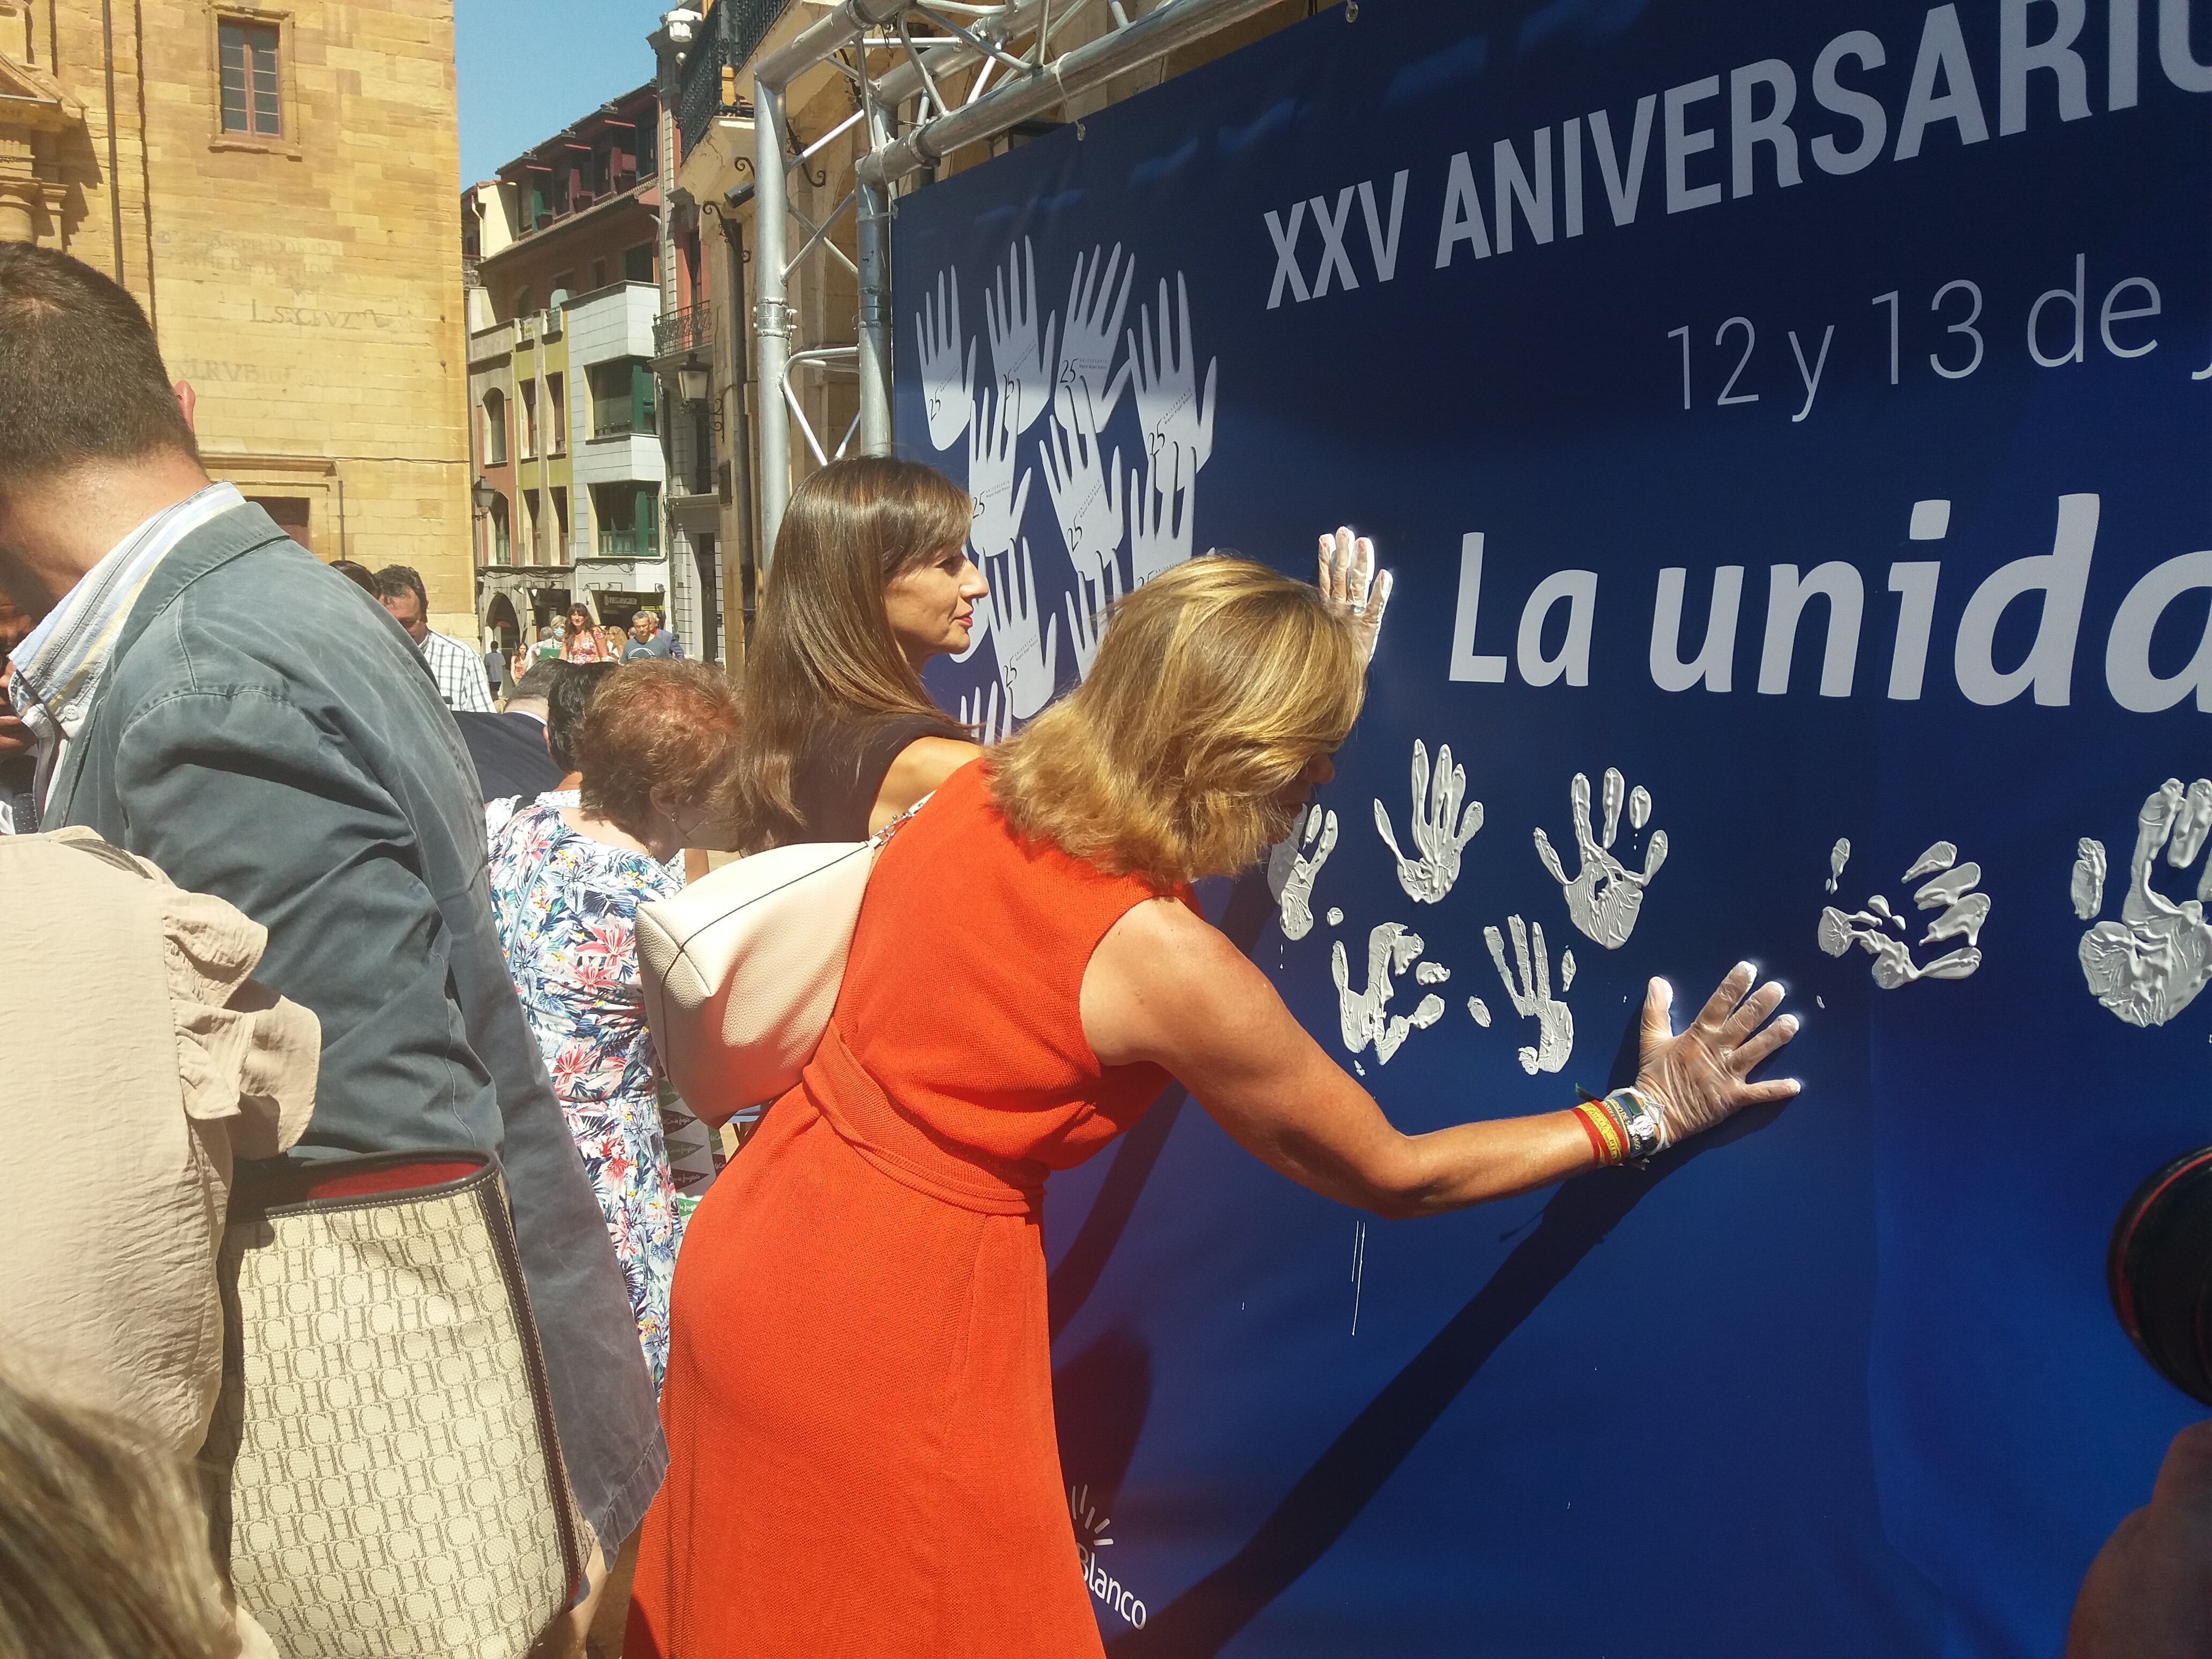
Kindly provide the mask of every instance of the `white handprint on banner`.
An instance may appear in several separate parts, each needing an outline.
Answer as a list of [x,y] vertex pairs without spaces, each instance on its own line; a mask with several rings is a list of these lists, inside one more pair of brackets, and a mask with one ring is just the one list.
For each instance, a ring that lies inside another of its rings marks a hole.
[[960,724],[975,728],[975,741],[988,746],[1009,735],[1010,726],[1005,714],[1000,685],[995,679],[988,684],[987,701],[986,688],[979,688],[971,695],[962,695],[957,702],[957,718]]
[[1113,367],[1134,273],[1133,258],[1123,267],[1121,246],[1117,244],[1102,266],[1101,251],[1094,246],[1087,259],[1079,252],[1070,289],[1055,384],[1054,406],[1056,417],[1069,428],[1096,434],[1103,430],[1118,403],[1133,366],[1126,362],[1117,374]]
[[1904,936],[1907,922],[1880,893],[1870,897],[1864,909],[1849,914],[1833,906],[1824,908],[1815,937],[1822,951],[1842,957],[1856,945],[1875,957],[1871,975],[1879,988],[1892,991],[1922,979],[1955,980],[1970,976],[1983,962],[1978,938],[1991,908],[1989,895],[1975,890],[1982,873],[1977,862],[1958,863],[1956,845],[1942,840],[1929,848],[1902,878],[1907,884],[1930,877],[1912,896],[1918,910],[1942,909],[1918,942],[1923,946],[1962,938],[1967,943],[1923,965],[1916,963]]
[[1008,420],[1009,402],[996,398],[992,390],[986,388],[975,410],[969,435],[969,469],[968,488],[973,506],[969,543],[979,564],[990,556],[1010,555],[1019,536],[1032,473],[1023,468],[1016,485],[1016,429]]
[[[1631,937],[1639,915],[1646,887],[1665,862],[1669,845],[1664,830],[1652,832],[1648,842],[1643,871],[1632,872],[1611,852],[1618,836],[1625,781],[1618,769],[1607,768],[1603,775],[1602,838],[1593,836],[1590,821],[1591,793],[1588,777],[1578,771],[1571,782],[1571,819],[1580,860],[1579,872],[1571,880],[1543,829],[1535,829],[1533,840],[1540,861],[1562,888],[1571,921],[1584,935],[1609,949],[1617,949]],[[1627,798],[1632,828],[1641,831],[1649,817],[1652,799],[1639,785]]]
[[1158,459],[1147,462],[1144,482],[1140,487],[1133,469],[1129,476],[1128,494],[1129,533],[1133,589],[1191,557],[1193,529],[1192,494],[1188,489],[1176,487],[1171,478],[1164,490],[1161,486]]
[[957,276],[939,273],[934,302],[926,289],[921,308],[915,317],[918,373],[931,442],[939,451],[952,448],[971,420],[975,342],[961,338]]
[[[1538,1034],[1535,1045],[1520,1047],[1516,1054],[1523,1071],[1531,1075],[1560,1071],[1571,1055],[1574,1039],[1573,1018],[1568,1005],[1553,997],[1547,949],[1540,924],[1525,925],[1522,918],[1514,915],[1508,919],[1519,976],[1517,981],[1506,964],[1503,938],[1495,926],[1484,928],[1486,942],[1511,1006],[1519,1017],[1537,1020]],[[1574,975],[1572,952],[1569,951],[1562,956],[1562,992]],[[1487,1010],[1476,1000],[1470,1000],[1470,1011],[1480,1024],[1488,1024]],[[1532,966],[1530,933],[1534,935]]]
[[1218,358],[1208,362],[1202,392],[1197,386],[1187,289],[1181,272],[1176,273],[1177,314],[1170,319],[1166,282],[1162,279],[1158,292],[1159,315],[1156,337],[1149,307],[1140,307],[1139,329],[1127,337],[1139,419],[1149,455],[1162,465],[1168,477],[1188,489],[1210,456],[1212,441]]
[[1051,398],[1057,318],[1047,319],[1040,334],[1034,252],[1026,236],[1018,248],[1010,249],[1006,268],[995,274],[993,289],[986,294],[987,325],[995,380],[1012,431],[1024,432],[1044,410]]
[[1106,611],[1120,595],[1118,562],[1109,560],[1097,575],[1087,574],[1078,566],[1075,590],[1067,596],[1065,606],[1079,682],[1087,679],[1103,635]]
[[1466,783],[1464,769],[1454,763],[1449,744],[1439,745],[1431,787],[1431,761],[1424,742],[1414,740],[1411,769],[1412,805],[1409,835],[1421,857],[1409,860],[1396,841],[1388,810],[1378,799],[1371,803],[1376,827],[1396,861],[1398,878],[1404,891],[1416,902],[1439,903],[1458,878],[1463,848],[1484,824],[1484,807],[1480,801],[1468,803],[1463,816],[1461,810]]
[[1267,875],[1269,889],[1278,902],[1281,931],[1285,939],[1296,940],[1310,933],[1314,920],[1310,904],[1315,880],[1336,845],[1339,830],[1335,812],[1314,806],[1303,815],[1289,834],[1271,850]]
[[1443,1000],[1432,994],[1423,997],[1411,1015],[1389,1014],[1387,1006],[1395,992],[1394,975],[1406,971],[1421,954],[1425,945],[1420,936],[1395,923],[1383,923],[1370,931],[1368,951],[1368,983],[1359,994],[1351,991],[1346,949],[1340,939],[1332,945],[1331,972],[1339,994],[1341,1036],[1347,1049],[1356,1054],[1372,1043],[1378,1063],[1387,1063],[1400,1048],[1411,1030],[1432,1026],[1444,1012]]
[[1025,539],[1021,543],[1017,586],[1015,562],[1011,555],[1004,556],[1005,580],[994,580],[988,599],[1001,683],[1006,689],[1007,713],[1012,720],[1026,720],[1039,711],[1051,697],[1055,684],[1059,617],[1039,603],[1030,550]]
[[[2212,829],[2212,781],[2199,779],[2185,791],[2179,779],[2168,779],[2142,806],[2120,921],[2099,921],[2081,939],[2078,956],[2087,986],[2100,1004],[2126,1023],[2146,1027],[2164,1024],[2189,1006],[2212,975],[2212,929],[2203,915],[2207,901],[2212,899],[2212,860],[2208,860],[2193,898],[2173,902],[2150,884],[2150,872],[2162,849],[2169,867],[2184,870],[2198,857]],[[2101,843],[2083,840],[2071,888],[2077,912],[2086,919],[2101,908],[2105,854]]]
[[1099,442],[1093,431],[1063,422],[1058,405],[1039,444],[1048,490],[1068,555],[1077,571],[1103,580],[1104,572],[1113,569],[1118,592],[1119,550],[1124,529],[1125,500],[1119,477],[1120,451],[1115,449],[1109,463],[1101,466]]

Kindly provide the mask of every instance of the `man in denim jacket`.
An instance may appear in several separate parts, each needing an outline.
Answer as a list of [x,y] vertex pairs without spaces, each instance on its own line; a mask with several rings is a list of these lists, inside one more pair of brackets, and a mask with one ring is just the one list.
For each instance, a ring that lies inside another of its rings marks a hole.
[[39,738],[40,828],[81,824],[156,865],[180,886],[222,897],[269,931],[259,978],[319,1017],[324,1037],[313,1115],[294,1158],[465,1146],[497,1156],[505,1175],[566,1464],[581,1510],[609,1559],[642,1516],[666,1464],[652,1389],[612,1246],[508,977],[492,926],[477,779],[420,651],[374,599],[289,540],[263,510],[205,476],[192,434],[190,387],[169,387],[150,329],[132,297],[106,277],[52,250],[0,243],[0,586],[41,623],[11,654],[13,703]]

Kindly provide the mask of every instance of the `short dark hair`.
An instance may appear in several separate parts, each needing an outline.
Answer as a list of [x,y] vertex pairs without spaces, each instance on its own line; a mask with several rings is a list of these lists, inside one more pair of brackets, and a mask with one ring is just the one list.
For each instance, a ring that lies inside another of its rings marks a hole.
[[549,698],[552,689],[566,672],[574,665],[555,659],[542,659],[534,663],[517,681],[509,698]]
[[10,478],[32,483],[97,460],[131,460],[167,450],[198,462],[198,444],[180,408],[147,317],[134,297],[113,280],[60,252],[25,243],[0,242],[0,433],[5,433],[9,464],[0,478],[0,491]]
[[339,559],[331,562],[330,568],[356,584],[373,597],[378,596],[379,591],[375,578],[367,568],[351,560]]
[[617,668],[603,693],[592,702],[575,744],[582,807],[637,836],[650,820],[652,789],[664,787],[682,805],[695,806],[708,802],[733,760],[741,726],[737,693],[720,670],[704,663],[643,658]]
[[380,599],[395,599],[411,593],[417,602],[418,617],[428,619],[427,593],[422,577],[414,568],[392,563],[381,568],[374,574],[375,591]]
[[577,744],[587,708],[604,681],[617,671],[617,664],[607,663],[561,665],[564,670],[548,695],[547,743],[550,754],[564,772],[577,770]]

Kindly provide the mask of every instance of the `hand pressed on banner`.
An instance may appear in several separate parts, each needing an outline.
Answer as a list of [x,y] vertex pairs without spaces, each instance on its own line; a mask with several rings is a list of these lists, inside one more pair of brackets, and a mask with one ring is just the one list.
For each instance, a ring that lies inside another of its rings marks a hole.
[[987,386],[975,410],[969,434],[968,490],[973,504],[969,542],[979,565],[989,556],[1010,554],[1019,538],[1031,476],[1030,470],[1023,469],[1016,483],[1018,428],[1011,422],[1012,399],[1000,398]]
[[1059,616],[1047,617],[1037,595],[1033,560],[1025,539],[1021,543],[1018,584],[1013,556],[1005,556],[1006,580],[994,582],[988,599],[1000,681],[1006,689],[1008,715],[1017,720],[1032,717],[1049,701],[1055,688]]
[[1671,1025],[1672,988],[1666,980],[1653,978],[1642,1012],[1639,1070],[1635,1086],[1661,1113],[1662,1146],[1670,1146],[1717,1124],[1747,1106],[1790,1099],[1801,1091],[1796,1079],[1749,1084],[1747,1074],[1792,1038],[1801,1024],[1795,1014],[1771,1018],[1785,996],[1780,983],[1771,981],[1753,991],[1757,975],[1753,964],[1745,961],[1727,975],[1687,1029],[1677,1035]]
[[[1135,270],[1133,257],[1123,266],[1121,245],[1117,243],[1102,265],[1102,251],[1095,246],[1087,257],[1078,253],[1071,283],[1053,404],[1056,418],[1071,428],[1096,434],[1103,430],[1116,406],[1133,368],[1133,360],[1125,361],[1117,373],[1113,367]],[[1118,291],[1115,286],[1117,269],[1121,277]]]
[[939,273],[934,303],[927,289],[915,319],[918,371],[931,442],[939,451],[953,447],[971,419],[975,342],[961,338],[957,274]]
[[1370,538],[1357,537],[1349,526],[1341,526],[1333,534],[1319,538],[1317,584],[1325,599],[1352,618],[1361,643],[1364,659],[1371,662],[1394,583],[1391,572],[1376,568],[1376,549]]
[[994,371],[1011,430],[1024,432],[1042,414],[1051,398],[1057,318],[1047,319],[1040,336],[1034,251],[1026,236],[1019,248],[1009,250],[1006,268],[995,275],[993,289],[986,295],[987,322]]

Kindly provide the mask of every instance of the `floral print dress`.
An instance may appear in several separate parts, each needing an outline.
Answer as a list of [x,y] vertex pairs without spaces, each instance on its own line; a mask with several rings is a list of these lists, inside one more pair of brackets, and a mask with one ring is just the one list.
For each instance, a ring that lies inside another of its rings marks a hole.
[[569,828],[560,817],[574,793],[554,793],[518,809],[491,840],[490,884],[496,925],[509,969],[598,1199],[625,1279],[656,1389],[662,1381],[667,1357],[670,1289],[682,1221],[660,1116],[664,1088],[645,1017],[635,944],[635,907],[681,891],[683,877],[644,854],[605,845]]

